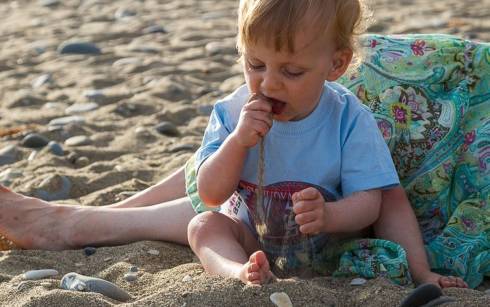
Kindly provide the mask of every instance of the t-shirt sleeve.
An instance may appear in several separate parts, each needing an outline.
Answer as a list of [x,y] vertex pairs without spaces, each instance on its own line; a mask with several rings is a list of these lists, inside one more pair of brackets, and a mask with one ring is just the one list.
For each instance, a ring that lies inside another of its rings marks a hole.
[[220,147],[231,132],[231,128],[227,124],[226,118],[227,118],[225,109],[221,105],[217,104],[214,108],[210,116],[208,124],[204,134],[203,139],[201,146],[197,151],[195,165],[196,171],[198,171],[203,162],[216,151]]
[[341,181],[342,193],[345,198],[355,192],[363,191],[373,189],[385,189],[390,188],[399,184],[399,179],[388,148],[378,128],[372,113],[366,110],[362,110],[353,119],[344,130],[346,132],[342,148],[341,171]]

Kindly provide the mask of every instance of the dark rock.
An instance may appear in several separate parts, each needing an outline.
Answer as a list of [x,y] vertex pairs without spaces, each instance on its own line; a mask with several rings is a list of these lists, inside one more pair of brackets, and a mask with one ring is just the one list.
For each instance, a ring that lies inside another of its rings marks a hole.
[[416,307],[421,306],[430,302],[442,296],[442,292],[440,288],[433,284],[422,284],[412,291],[409,294],[401,303],[400,307]]
[[40,148],[45,146],[49,143],[49,139],[39,134],[35,133],[31,133],[24,137],[25,138],[21,141],[21,145],[25,147],[32,148]]
[[85,247],[83,250],[83,251],[86,256],[90,256],[96,253],[96,248],[94,247]]
[[161,134],[169,136],[176,136],[180,135],[180,134],[176,126],[173,124],[169,122],[164,122],[166,121],[162,122],[155,127],[156,130]]
[[20,152],[15,145],[8,145],[0,150],[0,166],[13,163],[19,160],[20,156]]
[[168,33],[165,28],[159,25],[154,25],[147,27],[142,30],[142,31],[144,34],[161,33],[165,34]]
[[86,42],[74,42],[66,41],[68,42],[63,42],[58,48],[58,53],[63,54],[87,54],[96,55],[101,54],[101,50],[94,44]]
[[50,152],[58,156],[62,156],[64,155],[64,151],[61,145],[54,141],[50,141],[48,144],[48,149],[49,147]]

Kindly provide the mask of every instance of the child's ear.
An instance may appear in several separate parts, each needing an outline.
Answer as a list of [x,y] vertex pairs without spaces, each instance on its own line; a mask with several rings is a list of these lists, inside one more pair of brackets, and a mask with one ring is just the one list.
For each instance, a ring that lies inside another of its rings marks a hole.
[[352,50],[347,48],[342,49],[338,50],[334,53],[332,61],[332,65],[326,77],[326,81],[334,81],[341,77],[345,72],[350,64],[353,56]]

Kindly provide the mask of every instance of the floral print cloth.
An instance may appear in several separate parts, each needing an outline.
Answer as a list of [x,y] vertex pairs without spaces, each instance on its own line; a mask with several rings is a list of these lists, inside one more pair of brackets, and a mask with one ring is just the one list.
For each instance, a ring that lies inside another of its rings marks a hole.
[[[361,101],[372,109],[380,129],[391,151],[401,182],[407,193],[420,225],[431,267],[435,272],[463,277],[470,287],[475,287],[490,274],[490,44],[473,42],[446,35],[409,35],[393,36],[367,35],[362,40],[364,61],[357,70],[345,75],[339,81],[357,95]],[[374,239],[362,239],[346,242],[336,254],[340,256],[335,276],[359,275],[368,278],[384,275],[400,285],[411,282],[405,252],[399,245],[389,241]],[[199,212],[206,210],[198,198],[192,158],[186,169],[187,191],[195,209]]]

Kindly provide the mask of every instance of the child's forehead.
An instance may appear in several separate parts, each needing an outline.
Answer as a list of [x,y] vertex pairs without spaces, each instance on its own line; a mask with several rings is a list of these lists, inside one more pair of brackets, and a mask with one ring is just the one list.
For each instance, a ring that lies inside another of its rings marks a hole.
[[310,56],[317,53],[323,53],[335,47],[335,42],[331,35],[327,35],[319,31],[311,30],[305,27],[306,28],[299,29],[291,36],[292,42],[293,50],[288,50],[288,41],[282,41],[279,49],[274,40],[268,39],[271,37],[264,33],[256,38],[258,39],[254,42],[250,42],[245,45],[245,52],[249,54],[257,55],[261,53],[275,54],[290,58],[300,58],[304,56]]

